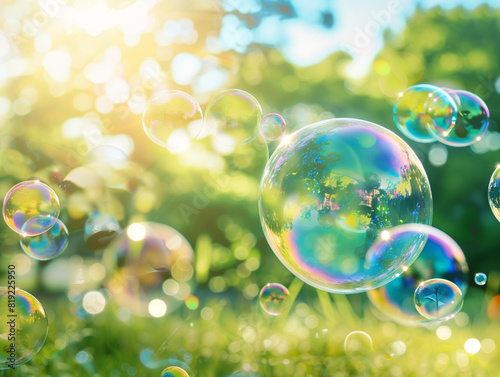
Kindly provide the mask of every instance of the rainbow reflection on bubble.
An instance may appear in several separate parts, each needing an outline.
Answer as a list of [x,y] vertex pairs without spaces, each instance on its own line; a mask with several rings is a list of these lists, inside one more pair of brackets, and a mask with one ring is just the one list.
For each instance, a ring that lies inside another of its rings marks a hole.
[[[455,124],[450,124],[446,122],[432,122],[428,124],[430,133],[441,142],[447,145],[454,146],[468,146],[480,140],[488,128],[489,120],[489,111],[487,106],[481,98],[474,94],[463,90],[458,90],[444,89],[452,98],[458,106],[458,112]],[[432,108],[433,102],[426,104]]]
[[[189,282],[193,275],[193,269],[194,251],[186,239],[176,230],[166,225],[148,222],[130,224],[126,230],[112,241],[103,253],[103,264],[106,268],[107,272],[105,284],[113,299],[120,305],[125,307],[137,315],[146,316],[150,315],[149,306],[154,298],[165,302],[170,310],[180,305],[190,292]],[[164,284],[168,278],[176,287],[172,294]],[[179,290],[179,285],[185,288]]]
[[181,152],[189,147],[192,141],[200,135],[203,125],[203,119],[201,107],[197,101],[191,96],[184,92],[176,90],[163,90],[154,94],[149,101],[144,111],[142,119],[142,124],[147,136],[155,143],[166,148],[173,153],[177,152]]
[[382,241],[373,248],[385,248],[388,241],[393,246],[404,245],[404,241],[411,234],[422,235],[427,238],[425,245],[419,256],[410,266],[391,282],[381,287],[367,292],[368,297],[375,307],[390,319],[400,323],[417,325],[427,320],[417,312],[414,303],[414,293],[421,282],[434,278],[446,279],[457,285],[464,295],[467,291],[468,273],[469,269],[463,252],[457,243],[445,233],[433,227],[421,224],[406,224],[387,230],[385,235],[386,241]]
[[60,210],[59,200],[55,192],[47,185],[37,180],[31,180],[19,183],[10,189],[5,196],[3,204],[3,216],[6,223],[12,230],[22,235],[27,235],[31,236],[41,234],[51,228],[55,223],[58,217]]
[[430,223],[432,215],[432,198],[428,179],[420,162],[409,146],[397,136],[381,126],[365,121],[353,119],[330,119],[310,125],[299,130],[282,141],[268,162],[261,182],[259,204],[261,223],[270,246],[281,261],[291,272],[307,283],[323,290],[339,293],[351,293],[369,290],[387,283],[415,260],[420,251],[421,237],[417,235],[409,242],[413,247],[403,250],[395,249],[383,255],[367,253],[381,230],[405,223]]
[[284,286],[278,283],[269,283],[264,286],[260,292],[258,300],[260,305],[265,312],[272,315],[278,315],[286,311],[290,307],[291,301],[290,295],[288,289]]
[[424,84],[420,84],[411,87],[400,93],[393,106],[393,115],[395,123],[401,132],[407,137],[418,142],[427,143],[436,141],[436,136],[429,132],[429,127],[432,126],[439,129],[448,129],[454,126],[457,116],[457,105],[450,95],[440,88],[432,85]]
[[[10,349],[12,341],[9,341],[9,337],[15,335],[15,367],[19,366],[29,361],[39,352],[43,345],[47,336],[48,330],[48,322],[44,308],[36,298],[26,291],[15,288],[15,308],[9,307],[9,296],[11,291],[5,287],[0,287],[0,369],[7,369],[12,362]],[[10,315],[16,315],[15,320],[16,325],[14,334],[12,334],[10,324],[9,326]],[[13,308],[13,312],[9,309]]]
[[24,252],[31,257],[38,260],[51,260],[61,255],[66,249],[68,245],[68,241],[69,233],[64,223],[58,219],[57,220],[54,225],[44,233],[34,236],[21,236],[20,244]]
[[166,368],[161,372],[161,377],[189,377],[188,373],[183,369],[179,367],[175,366],[171,366]]
[[489,204],[494,215],[499,222],[500,220],[500,163],[493,173],[490,180],[488,188],[488,196]]
[[463,295],[459,287],[452,282],[445,279],[430,279],[420,283],[415,292],[414,297],[415,306],[418,312],[427,319],[444,321],[452,318],[461,310],[463,303]]
[[482,273],[476,273],[475,277],[474,278],[475,283],[480,286],[484,286],[485,285],[487,281],[487,277],[486,274]]
[[207,106],[204,119],[209,131],[213,136],[216,142],[228,146],[235,146],[245,144],[254,139],[258,132],[262,116],[262,110],[258,101],[251,94],[239,89],[230,89],[221,92],[215,97],[210,100]]
[[286,130],[286,124],[284,119],[280,114],[271,113],[264,116],[261,121],[259,126],[260,134],[267,140],[273,141],[281,138],[284,134]]

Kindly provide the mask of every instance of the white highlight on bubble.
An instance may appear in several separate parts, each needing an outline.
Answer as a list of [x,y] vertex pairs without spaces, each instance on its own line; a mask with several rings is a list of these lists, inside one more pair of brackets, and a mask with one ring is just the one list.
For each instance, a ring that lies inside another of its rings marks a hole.
[[140,241],[144,239],[146,235],[146,229],[143,224],[137,223],[135,223],[130,225],[127,229],[127,236],[133,241]]
[[84,295],[82,304],[85,311],[90,314],[97,314],[101,313],[104,309],[106,304],[106,300],[103,294],[97,291],[91,291]]

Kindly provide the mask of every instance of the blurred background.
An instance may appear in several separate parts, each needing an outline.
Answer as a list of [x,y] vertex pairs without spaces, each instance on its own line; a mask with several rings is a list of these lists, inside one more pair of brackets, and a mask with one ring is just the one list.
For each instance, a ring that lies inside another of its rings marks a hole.
[[[498,373],[500,326],[500,225],[488,207],[487,184],[500,158],[500,114],[497,108],[500,97],[500,10],[496,1],[451,0],[440,6],[438,1],[218,0],[203,1],[109,0],[0,0],[0,192],[4,195],[17,182],[37,178],[55,189],[61,203],[61,218],[70,232],[68,249],[59,257],[46,263],[29,258],[21,251],[18,235],[1,222],[0,280],[6,281],[7,265],[16,264],[18,287],[35,295],[46,308],[50,330],[45,346],[32,361],[12,371],[0,371],[0,376],[158,376],[166,365],[181,365],[193,376],[259,375],[264,376],[434,376],[492,376]],[[288,133],[322,119],[352,117],[378,123],[402,137],[418,155],[428,175],[434,199],[433,225],[450,235],[463,250],[470,268],[468,291],[462,313],[444,325],[451,331],[447,338],[434,327],[410,327],[380,320],[364,293],[347,296],[327,294],[302,285],[277,259],[263,236],[257,206],[259,182],[267,160],[275,145],[259,137],[244,146],[221,148],[205,134],[189,146],[173,150],[155,145],[146,135],[140,121],[150,95],[162,89],[177,89],[193,95],[204,111],[210,99],[228,87],[248,91],[260,102],[264,114],[275,112],[285,117]],[[171,276],[163,291],[173,298],[166,311],[151,309],[138,315],[111,296],[103,248],[85,242],[85,223],[94,212],[114,215],[122,229],[136,222],[155,222],[176,229],[195,250],[191,266]],[[437,143],[422,144],[406,139],[397,129],[392,118],[392,106],[399,92],[419,82],[470,91],[483,98],[492,113],[486,136],[470,147],[456,148]],[[285,315],[270,318],[258,308],[257,297],[262,285],[274,281],[288,286],[295,303]],[[355,356],[347,357],[343,340],[355,329],[368,333],[373,341],[373,350],[365,344]],[[472,337],[484,343],[480,351],[468,352],[463,344]],[[476,272],[485,272],[489,281],[482,288],[473,283]]]

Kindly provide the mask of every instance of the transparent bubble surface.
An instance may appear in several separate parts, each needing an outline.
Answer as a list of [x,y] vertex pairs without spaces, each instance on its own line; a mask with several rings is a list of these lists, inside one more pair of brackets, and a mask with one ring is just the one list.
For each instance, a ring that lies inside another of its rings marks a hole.
[[389,229],[384,235],[385,241],[395,246],[403,243],[411,234],[425,236],[426,240],[425,245],[417,259],[397,277],[386,285],[367,292],[368,297],[375,307],[387,317],[397,322],[407,325],[419,325],[427,320],[416,311],[414,301],[414,293],[421,282],[433,278],[447,279],[457,285],[465,295],[467,289],[468,275],[469,269],[463,252],[460,247],[450,236],[438,229],[427,225],[419,224],[406,224]]
[[116,218],[108,213],[95,213],[87,219],[85,224],[84,237],[87,246],[92,249],[99,249],[105,247],[121,232],[121,228]]
[[[458,90],[444,89],[452,98],[458,106],[458,112],[456,121],[453,125],[446,122],[432,122],[428,124],[430,133],[442,143],[453,146],[468,146],[480,140],[488,128],[489,120],[489,111],[487,106],[481,98],[474,94],[463,90]],[[435,103],[434,101],[439,101],[439,98],[435,98],[426,104],[429,106],[428,112],[432,111]],[[442,107],[442,104],[437,105]]]
[[[40,302],[28,292],[15,288],[15,306],[12,308],[10,297],[13,291],[5,287],[0,287],[0,369],[8,369],[10,364],[14,363],[16,367],[22,365],[30,360],[39,352],[43,345],[47,336],[48,328],[48,323],[45,311]],[[8,315],[16,315],[15,320],[15,329],[11,330],[9,322],[12,318]],[[11,343],[15,343],[14,352],[11,349]],[[13,336],[16,338],[9,340]]]
[[500,220],[500,163],[493,173],[490,180],[488,188],[488,198],[491,209],[494,215],[499,222]]
[[407,137],[418,142],[427,143],[436,141],[436,137],[428,131],[430,126],[441,129],[448,129],[454,126],[457,116],[457,105],[450,95],[440,88],[432,85],[420,84],[411,87],[400,93],[393,106],[393,115],[395,123],[402,133]]
[[482,273],[476,273],[474,280],[477,285],[481,286],[485,285],[487,281],[487,278],[486,274]]
[[259,297],[259,303],[263,310],[269,314],[274,315],[278,315],[286,311],[290,307],[291,301],[290,295],[288,289],[282,285],[277,283],[269,283],[264,286],[260,292]]
[[65,225],[61,220],[57,219],[55,224],[48,230],[44,233],[34,236],[21,236],[20,244],[24,252],[31,257],[38,260],[51,260],[61,255],[67,249],[69,233]]
[[356,355],[361,356],[374,351],[373,347],[373,343],[372,339],[369,334],[363,331],[353,331],[347,335],[344,344],[344,350],[347,355]]
[[179,367],[175,366],[171,366],[164,369],[161,374],[161,377],[189,377],[188,373],[183,369]]
[[286,130],[286,124],[284,119],[280,114],[271,113],[264,116],[261,121],[259,126],[260,134],[267,140],[273,141],[281,138],[284,134]]
[[450,281],[443,279],[429,279],[419,284],[419,285],[415,292],[414,300],[417,311],[423,316],[428,319],[435,320],[447,320],[454,317],[460,310],[463,304],[463,296],[459,287]]
[[[106,268],[107,272],[105,284],[115,302],[137,315],[146,316],[150,315],[150,303],[157,298],[165,303],[168,311],[181,304],[190,292],[188,282],[193,275],[193,268],[194,252],[187,240],[176,230],[166,225],[149,222],[131,224],[117,237],[110,243],[103,253],[103,264]],[[168,278],[173,288],[166,287],[164,283]],[[176,296],[177,292],[181,296]]]
[[164,147],[171,151],[185,150],[191,143],[196,138],[200,135],[203,125],[203,119],[201,107],[197,101],[190,95],[181,91],[175,90],[164,90],[153,95],[146,106],[142,119],[143,127],[148,137],[157,144]]
[[404,223],[430,223],[432,215],[432,198],[429,183],[422,165],[410,147],[396,135],[381,126],[365,121],[353,119],[328,119],[308,126],[283,139],[267,163],[261,182],[259,204],[261,222],[269,244],[282,263],[293,273],[308,284],[327,291],[342,293],[351,293],[364,291],[386,284],[417,257],[422,243],[421,236],[417,235],[407,242],[414,247],[407,250],[394,249],[386,254],[369,253],[370,247],[382,230]]
[[239,89],[230,89],[221,92],[208,103],[205,113],[205,124],[217,143],[229,146],[235,146],[247,143],[253,139],[258,132],[262,117],[262,110],[260,104],[251,94]]
[[37,180],[31,180],[19,183],[10,189],[5,196],[3,204],[3,217],[8,226],[17,233],[31,236],[41,234],[51,228],[55,223],[58,217],[60,210],[59,200],[55,192],[47,185]]

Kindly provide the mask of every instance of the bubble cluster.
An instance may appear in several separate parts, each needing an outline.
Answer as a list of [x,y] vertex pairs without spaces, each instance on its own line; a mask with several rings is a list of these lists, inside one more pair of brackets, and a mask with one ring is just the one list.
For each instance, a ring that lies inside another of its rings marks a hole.
[[288,289],[282,285],[277,283],[269,283],[264,286],[260,292],[259,297],[259,303],[263,310],[267,313],[273,315],[278,315],[283,313],[290,307],[291,301],[290,295]]
[[[13,364],[17,367],[29,361],[39,352],[43,345],[47,336],[48,328],[48,323],[45,311],[39,301],[29,293],[20,289],[15,288],[15,307],[9,307],[10,299],[12,295],[12,291],[5,287],[0,287],[0,369],[8,369],[9,365]],[[13,318],[7,315],[16,315],[15,320],[15,328],[10,327],[9,320]],[[11,346],[13,342],[15,346],[13,351]],[[12,336],[16,340],[10,339]],[[13,313],[10,309],[14,309]]]
[[436,141],[436,137],[429,133],[430,124],[439,129],[448,129],[454,125],[457,115],[457,105],[450,95],[440,88],[432,85],[420,84],[411,87],[400,93],[393,106],[393,114],[396,125],[405,136],[416,141],[426,143]]
[[353,293],[375,288],[387,283],[414,261],[421,249],[423,238],[417,234],[407,242],[414,247],[402,250],[394,248],[388,253],[369,252],[370,247],[383,229],[404,223],[430,223],[432,215],[432,198],[429,183],[422,165],[410,147],[394,134],[384,128],[370,122],[353,119],[330,119],[304,127],[283,140],[269,160],[261,181],[259,204],[261,223],[270,246],[281,261],[290,271],[307,283],[321,289],[338,293]]
[[175,366],[171,366],[166,368],[161,372],[161,377],[189,377],[188,373],[183,369],[179,367]]
[[431,226],[420,224],[406,224],[384,231],[385,240],[380,240],[380,245],[374,247],[385,248],[389,245],[396,247],[406,247],[405,242],[411,236],[425,236],[425,245],[417,259],[397,277],[386,285],[367,292],[368,297],[374,306],[386,316],[399,323],[416,325],[426,321],[416,310],[414,302],[414,293],[421,282],[434,278],[446,279],[457,285],[464,294],[467,290],[468,274],[469,269],[463,252],[458,244],[447,234]]
[[490,180],[488,188],[488,200],[492,211],[497,220],[500,221],[500,163],[493,173]]
[[283,136],[286,130],[286,124],[284,119],[280,114],[271,113],[264,116],[261,121],[259,127],[260,132],[263,137],[267,140],[273,141],[278,140]]
[[55,192],[47,185],[37,180],[31,180],[19,183],[10,189],[5,196],[3,204],[3,217],[8,226],[14,231],[22,235],[32,236],[42,234],[54,225],[58,217],[60,210],[59,200]]
[[148,137],[154,142],[159,145],[167,148],[170,152],[182,151],[188,147],[192,141],[199,136],[202,130],[203,124],[202,110],[198,102],[190,95],[181,91],[175,90],[163,90],[153,95],[149,101],[144,111],[142,119],[143,127]]
[[487,278],[486,274],[482,273],[476,273],[474,280],[477,285],[481,286],[485,285],[487,281]]
[[[120,305],[125,307],[135,314],[145,316],[157,313],[159,307],[171,309],[179,305],[189,295],[189,285],[186,292],[180,291],[179,286],[190,280],[193,274],[193,266],[194,252],[187,240],[176,230],[166,225],[148,222],[130,224],[126,230],[113,240],[105,250],[103,254],[103,263],[107,270],[106,286],[114,300]],[[174,301],[175,293],[180,293],[181,297]],[[171,282],[169,287],[165,285],[167,278]]]
[[87,246],[92,249],[98,249],[106,247],[121,231],[121,227],[115,217],[108,213],[101,213],[97,212],[90,216],[85,223],[84,238]]
[[454,317],[460,310],[463,304],[463,296],[459,287],[450,281],[443,279],[429,279],[419,284],[419,285],[415,291],[414,300],[417,311],[423,316],[428,319],[435,320],[447,320]]
[[[444,89],[450,95],[457,105],[458,111],[456,121],[450,125],[446,123],[433,122],[429,123],[429,127],[430,133],[443,143],[452,146],[467,146],[479,141],[486,131],[489,123],[489,111],[487,106],[481,98],[474,94],[463,90],[458,90]],[[432,109],[433,104],[429,104],[429,108]]]
[[20,244],[24,252],[31,257],[38,260],[51,260],[61,255],[66,249],[68,245],[68,241],[69,233],[64,223],[58,219],[50,229],[43,233],[35,236],[21,236]]
[[216,97],[211,99],[207,106],[204,119],[209,131],[218,143],[229,146],[235,146],[247,143],[253,139],[259,131],[259,124],[261,123],[262,111],[260,104],[251,94],[239,89],[231,89],[220,92]]

